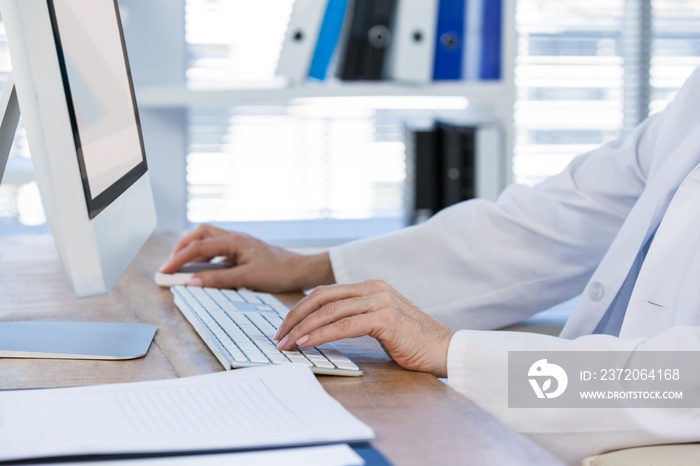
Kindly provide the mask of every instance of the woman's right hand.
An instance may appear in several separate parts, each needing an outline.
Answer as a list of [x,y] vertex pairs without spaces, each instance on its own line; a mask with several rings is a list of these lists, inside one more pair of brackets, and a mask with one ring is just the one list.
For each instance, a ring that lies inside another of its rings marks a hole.
[[204,224],[184,236],[177,244],[169,261],[161,267],[160,271],[164,273],[176,273],[185,263],[198,262],[207,262],[217,257],[223,257],[223,262],[231,267],[223,269],[204,271],[196,273],[188,285],[221,288],[247,288],[269,292],[297,291],[335,282],[328,253],[309,255],[298,254],[279,247],[270,245],[249,235],[230,231]]

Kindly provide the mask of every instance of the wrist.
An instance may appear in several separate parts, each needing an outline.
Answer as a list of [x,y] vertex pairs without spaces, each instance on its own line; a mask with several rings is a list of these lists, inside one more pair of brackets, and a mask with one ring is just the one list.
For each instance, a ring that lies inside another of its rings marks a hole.
[[294,258],[292,266],[294,274],[297,278],[296,288],[302,290],[313,288],[317,286],[335,284],[335,279],[330,260],[330,255],[326,252],[308,255],[299,255]]
[[432,374],[439,378],[444,378],[448,376],[447,367],[448,369],[448,354],[452,338],[457,331],[445,326],[445,330],[437,342],[437,346],[436,350],[437,356],[437,362]]

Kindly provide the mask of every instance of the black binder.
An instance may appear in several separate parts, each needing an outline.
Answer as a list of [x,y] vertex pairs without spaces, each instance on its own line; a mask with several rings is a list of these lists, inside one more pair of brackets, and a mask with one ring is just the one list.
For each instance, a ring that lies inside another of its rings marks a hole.
[[354,0],[352,7],[349,29],[345,41],[345,45],[338,69],[338,77],[342,80],[378,80],[382,79],[386,52],[392,41],[393,20],[395,16],[397,0]]
[[421,129],[406,129],[406,149],[407,159],[413,161],[413,210],[411,223],[418,223],[430,217],[443,207],[442,171],[442,158],[439,135],[434,127]]
[[406,129],[406,152],[408,160],[412,160],[414,165],[412,223],[419,223],[446,207],[476,197],[476,137],[478,127],[441,122],[437,122],[433,128],[423,129]]
[[443,160],[442,175],[444,207],[452,205],[475,197],[475,142],[476,128],[471,126],[464,126],[440,123],[439,128],[441,135]]

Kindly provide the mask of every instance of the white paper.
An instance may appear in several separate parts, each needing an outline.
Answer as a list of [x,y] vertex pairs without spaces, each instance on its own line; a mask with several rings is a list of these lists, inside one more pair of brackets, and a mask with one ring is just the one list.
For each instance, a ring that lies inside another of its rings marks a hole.
[[170,457],[93,462],[61,463],[62,466],[291,466],[295,465],[314,466],[361,466],[365,464],[362,458],[347,445],[329,445],[331,446],[304,447],[266,451],[247,452],[177,457]]
[[361,441],[374,437],[372,430],[353,416],[325,392],[308,368],[301,365],[290,364],[237,370],[195,377],[150,382],[61,389],[0,392],[0,460],[8,460],[73,455],[191,451],[255,448]]

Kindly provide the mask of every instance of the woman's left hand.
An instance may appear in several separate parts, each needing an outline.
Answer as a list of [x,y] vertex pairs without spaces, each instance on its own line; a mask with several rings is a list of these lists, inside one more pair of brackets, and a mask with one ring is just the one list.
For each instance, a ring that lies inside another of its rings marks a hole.
[[423,312],[384,281],[374,280],[357,284],[321,286],[315,289],[292,309],[274,337],[280,341],[279,349],[291,350],[299,346],[309,347],[344,338],[369,335],[377,339],[391,358],[404,368],[431,373],[439,377],[447,376],[447,354],[450,341],[455,332]]

